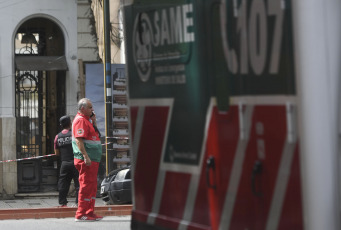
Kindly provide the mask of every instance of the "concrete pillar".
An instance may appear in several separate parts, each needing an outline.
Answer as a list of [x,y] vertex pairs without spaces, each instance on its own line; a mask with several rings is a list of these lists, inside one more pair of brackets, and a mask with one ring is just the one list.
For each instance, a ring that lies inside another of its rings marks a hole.
[[[2,161],[16,159],[16,119],[12,117],[13,118],[0,118],[0,160]],[[17,162],[11,162],[7,163],[0,163],[0,191],[2,198],[10,198],[14,196],[17,192]]]

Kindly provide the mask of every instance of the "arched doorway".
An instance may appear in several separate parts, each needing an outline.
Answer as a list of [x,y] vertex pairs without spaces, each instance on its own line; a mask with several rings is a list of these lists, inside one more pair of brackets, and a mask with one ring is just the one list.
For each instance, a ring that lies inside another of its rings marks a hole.
[[[62,32],[59,26],[51,20],[46,18],[37,17],[27,20],[21,25],[17,31],[15,39],[15,57],[16,101],[16,138],[17,159],[53,154],[53,143],[56,133],[60,131],[58,123],[58,118],[65,114],[65,79],[67,67],[66,60],[64,55],[65,49],[65,40]],[[57,189],[57,174],[56,159],[51,157],[19,162],[18,163],[18,192],[25,192],[52,191]]]

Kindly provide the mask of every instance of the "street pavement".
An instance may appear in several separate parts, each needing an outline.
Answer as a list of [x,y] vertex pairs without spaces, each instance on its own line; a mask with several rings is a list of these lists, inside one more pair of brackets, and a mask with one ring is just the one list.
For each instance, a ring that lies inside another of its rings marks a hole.
[[83,230],[92,229],[90,230],[97,229],[104,230],[108,229],[113,230],[130,230],[130,224],[131,216],[108,216],[104,217],[101,221],[89,222],[75,222],[73,218],[52,218],[38,219],[8,220],[0,220],[0,229],[3,230],[47,230],[45,229],[52,230],[61,230],[59,229],[68,230],[75,230],[79,229]]
[[[16,198],[15,199],[7,200],[0,200],[0,209],[15,209],[19,208],[21,209],[34,208],[53,208],[59,206],[58,201],[57,193],[52,193],[48,194],[44,193],[38,194],[32,194],[29,193],[25,194],[21,194],[21,196],[16,196]],[[68,206],[71,207],[75,207],[75,198],[73,197],[68,197]],[[96,198],[96,202],[95,205],[96,207],[105,205],[101,198]]]

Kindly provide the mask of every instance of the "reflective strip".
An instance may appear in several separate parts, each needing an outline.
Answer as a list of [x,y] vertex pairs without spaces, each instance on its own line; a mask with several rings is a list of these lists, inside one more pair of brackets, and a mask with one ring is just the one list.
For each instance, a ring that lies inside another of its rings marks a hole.
[[96,197],[92,197],[91,199],[96,199]]
[[97,140],[96,141],[92,140],[89,140],[83,139],[83,142],[89,144],[101,144],[101,141]]
[[92,200],[90,199],[84,198],[84,201],[86,201],[90,202]]
[[[101,141],[99,140],[87,140],[83,138],[84,143],[91,144],[101,144]],[[74,141],[75,143],[76,139],[73,135],[72,137],[72,141]]]
[[111,88],[107,88],[106,92],[107,96],[112,96],[112,92]]

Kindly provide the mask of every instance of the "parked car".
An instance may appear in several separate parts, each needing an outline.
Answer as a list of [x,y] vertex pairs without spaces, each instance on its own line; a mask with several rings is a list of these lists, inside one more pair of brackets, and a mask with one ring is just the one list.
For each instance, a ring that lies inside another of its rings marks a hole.
[[115,178],[118,171],[122,169],[117,169],[119,170],[114,170],[109,173],[102,181],[100,187],[100,196],[105,203],[108,204],[112,204],[112,202],[110,200],[108,192],[110,186],[110,182]]
[[101,188],[100,193],[101,196],[103,201],[107,204],[127,204],[132,202],[131,185],[131,172],[130,167],[131,166],[123,168],[114,170],[109,173],[103,180],[101,184]]
[[132,203],[131,183],[131,172],[130,168],[129,168],[119,171],[116,175],[116,176],[113,181],[111,181],[109,188],[109,192],[108,190],[110,200],[112,200],[114,204],[125,204]]

